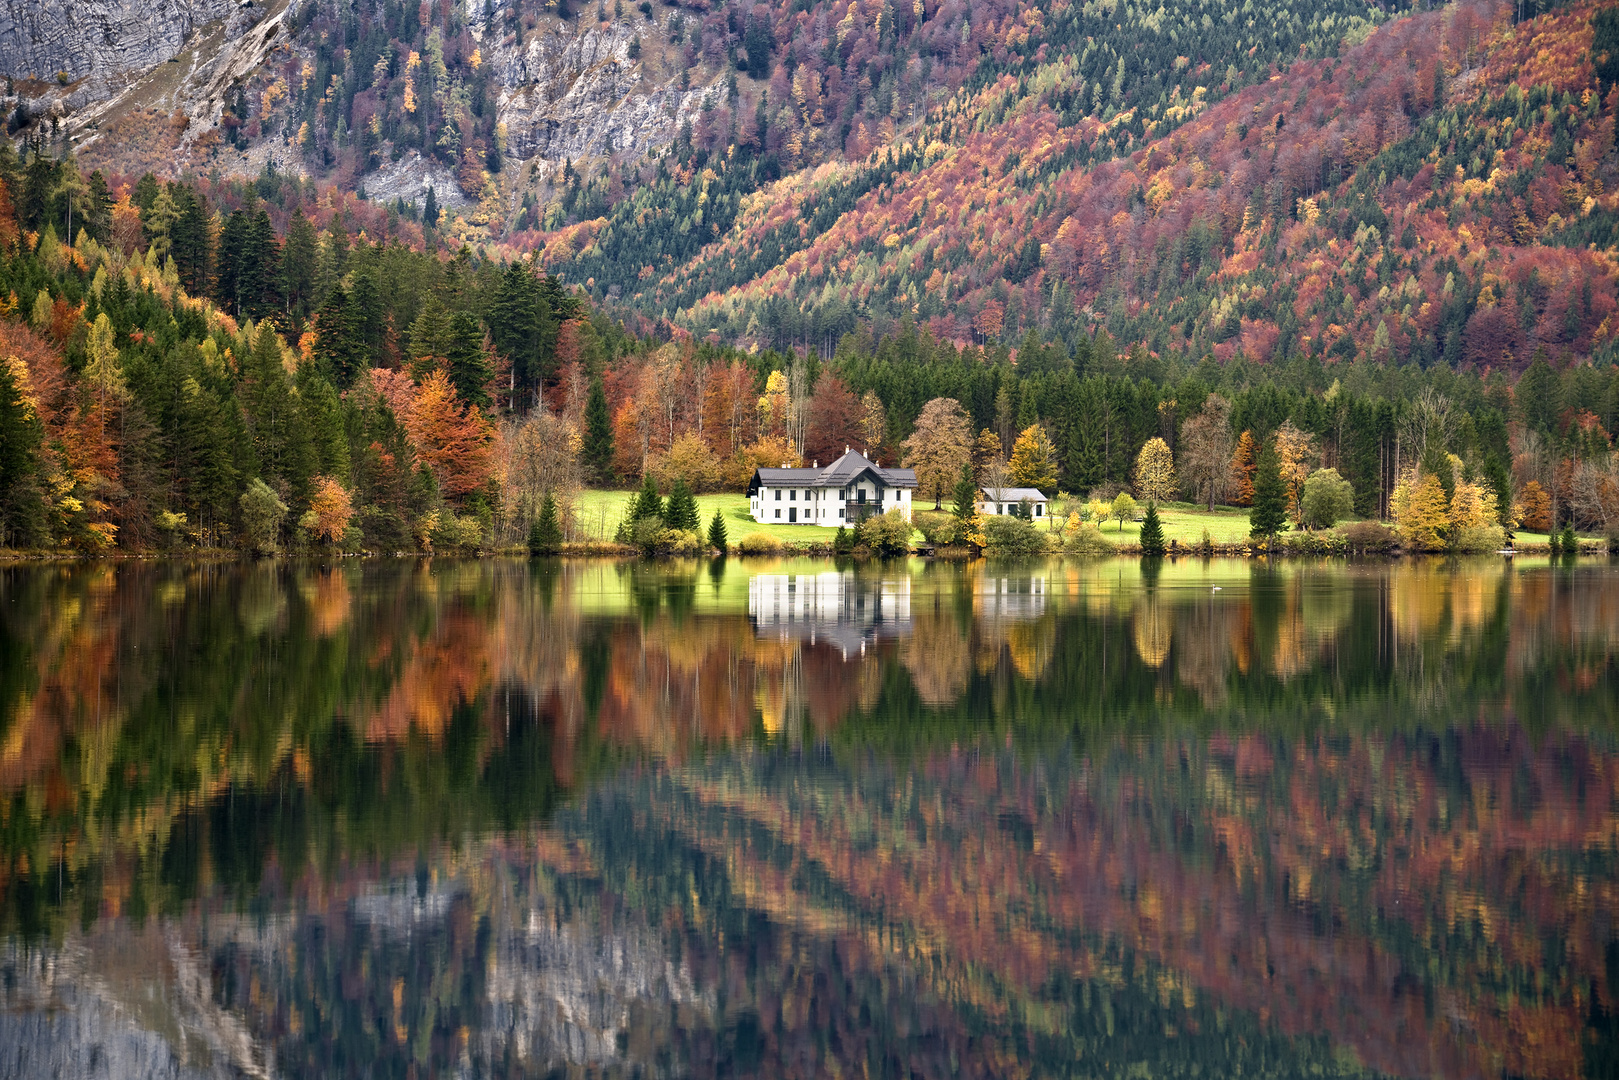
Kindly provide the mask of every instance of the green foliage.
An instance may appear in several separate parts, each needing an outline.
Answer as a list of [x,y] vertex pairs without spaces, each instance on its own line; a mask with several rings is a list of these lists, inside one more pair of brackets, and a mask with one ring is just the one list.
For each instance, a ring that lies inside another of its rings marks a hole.
[[709,526],[707,538],[709,548],[723,555],[727,552],[728,544],[726,525],[721,511],[716,509]]
[[547,491],[542,500],[538,514],[530,527],[528,539],[528,551],[531,556],[548,556],[557,554],[560,550],[563,539],[557,504],[551,492]]
[[855,537],[845,526],[840,524],[837,529],[833,543],[834,553],[841,556],[850,554],[855,546]]
[[983,518],[982,523],[986,554],[1001,557],[1016,557],[1038,555],[1050,549],[1047,534],[1024,518],[1011,516],[991,515]]
[[954,489],[953,514],[958,519],[964,521],[972,517],[976,512],[977,487],[971,463],[963,465]]
[[1152,558],[1164,556],[1166,549],[1164,536],[1155,501],[1150,502],[1140,531],[1139,540],[1142,557]]
[[1315,471],[1305,481],[1301,498],[1301,509],[1304,526],[1313,529],[1330,529],[1340,520],[1352,514],[1354,505],[1354,491],[1351,484],[1340,477],[1336,469],[1328,468]]
[[1273,445],[1267,441],[1259,456],[1255,477],[1253,503],[1250,514],[1250,536],[1257,540],[1269,540],[1287,528],[1287,493],[1281,473],[1279,460]]
[[[674,487],[663,513],[664,518],[669,527],[686,531],[695,532],[699,529],[699,520],[697,508],[693,493],[683,477],[676,480]],[[644,490],[641,498],[645,500]]]
[[1127,520],[1133,520],[1137,507],[1136,499],[1127,492],[1121,491],[1115,496],[1111,506],[1111,517],[1118,521],[1118,528],[1122,532],[1122,525]]
[[612,480],[613,438],[611,420],[601,377],[598,375],[592,378],[585,411],[585,429],[583,442],[582,461],[590,480],[598,484],[607,484]]
[[44,492],[38,481],[38,452],[42,437],[42,429],[37,417],[24,400],[9,365],[0,358],[0,547],[25,547],[44,540],[45,515]]
[[1560,545],[1561,553],[1566,556],[1573,556],[1578,554],[1578,541],[1572,525],[1566,525],[1562,531],[1560,538]]
[[278,551],[281,527],[289,508],[262,479],[254,477],[240,498],[241,516],[245,538],[250,549],[262,554],[272,554]]
[[738,545],[738,549],[742,555],[755,556],[774,555],[780,553],[783,546],[781,541],[767,533],[759,532],[753,532],[743,537]]
[[1099,557],[1111,555],[1116,551],[1116,544],[1107,538],[1099,527],[1092,523],[1084,522],[1071,529],[1065,528],[1061,536],[1061,548],[1064,553],[1085,557]]
[[911,523],[899,509],[893,509],[881,515],[872,515],[858,523],[855,530],[856,547],[866,547],[874,555],[884,558],[903,556],[910,554]]

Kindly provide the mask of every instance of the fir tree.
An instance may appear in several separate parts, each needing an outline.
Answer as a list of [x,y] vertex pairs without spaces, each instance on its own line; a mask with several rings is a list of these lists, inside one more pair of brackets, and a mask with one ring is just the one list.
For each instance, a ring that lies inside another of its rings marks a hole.
[[1273,446],[1267,444],[1261,452],[1258,459],[1250,520],[1250,536],[1256,539],[1270,539],[1286,528],[1287,494],[1281,474],[1279,460]]
[[422,223],[429,228],[435,228],[439,219],[439,208],[437,203],[436,194],[432,185],[429,185],[422,214]]
[[666,522],[669,527],[695,533],[699,527],[699,515],[693,495],[684,478],[676,480],[664,514]]
[[476,317],[465,311],[458,311],[450,318],[446,357],[449,367],[449,376],[461,399],[480,410],[489,404],[487,386],[494,374],[484,350],[484,333]]
[[654,479],[649,472],[644,478],[643,485],[638,494],[632,496],[626,508],[626,519],[632,523],[649,518],[666,519],[664,503]]
[[592,380],[585,411],[585,430],[583,444],[583,462],[591,480],[598,484],[606,484],[612,478],[612,461],[614,452],[612,427],[602,381],[599,376]]
[[973,477],[971,464],[965,464],[955,485],[953,511],[956,517],[963,520],[971,518],[976,509],[976,501],[977,487]]
[[1165,541],[1155,502],[1149,502],[1139,535],[1141,554],[1144,558],[1158,558],[1165,554]]
[[528,538],[528,548],[530,555],[534,557],[555,555],[559,552],[563,538],[556,503],[551,491],[545,491],[538,514],[531,525]]
[[727,552],[728,544],[727,530],[721,510],[716,509],[710,523],[707,536],[709,548],[723,555]]

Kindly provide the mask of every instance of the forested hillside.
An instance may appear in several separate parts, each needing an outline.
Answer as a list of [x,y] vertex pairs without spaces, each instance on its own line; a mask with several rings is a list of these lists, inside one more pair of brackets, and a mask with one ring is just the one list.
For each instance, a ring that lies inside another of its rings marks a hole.
[[[560,500],[568,536],[572,495],[583,484],[739,489],[756,464],[829,459],[846,444],[914,464],[933,451],[913,434],[928,402],[957,401],[965,454],[983,471],[1011,458],[1022,433],[1040,447],[1039,486],[1086,496],[1143,489],[1137,457],[1159,438],[1179,492],[1204,501],[1248,499],[1257,462],[1273,449],[1287,461],[1294,522],[1305,477],[1329,469],[1350,485],[1355,513],[1395,518],[1429,477],[1453,518],[1529,528],[1619,529],[1614,352],[1619,14],[1585,2],[1517,22],[1507,7],[1474,2],[1372,24],[1325,8],[1259,28],[1258,16],[1062,6],[954,53],[963,88],[854,153],[821,147],[821,165],[774,177],[802,159],[771,140],[799,132],[760,108],[754,143],[683,133],[620,198],[571,165],[544,217],[603,216],[469,247],[425,206],[372,200],[269,166],[253,179],[90,170],[43,138],[0,156],[0,358],[0,546],[469,549],[521,543],[546,493]],[[870,15],[856,5],[830,30],[800,10],[760,78],[829,90],[838,56],[878,65],[921,48],[931,25],[978,28],[987,8]],[[841,104],[855,137],[866,107]],[[737,32],[762,34],[763,4]]]

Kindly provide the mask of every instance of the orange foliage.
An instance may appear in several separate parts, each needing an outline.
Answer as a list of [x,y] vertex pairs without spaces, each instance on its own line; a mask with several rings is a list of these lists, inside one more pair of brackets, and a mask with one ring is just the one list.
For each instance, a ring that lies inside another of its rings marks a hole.
[[463,405],[444,371],[434,370],[418,388],[408,414],[402,420],[421,458],[433,470],[443,493],[458,500],[484,485],[489,479],[492,459],[491,442],[493,432],[489,421],[473,407]]

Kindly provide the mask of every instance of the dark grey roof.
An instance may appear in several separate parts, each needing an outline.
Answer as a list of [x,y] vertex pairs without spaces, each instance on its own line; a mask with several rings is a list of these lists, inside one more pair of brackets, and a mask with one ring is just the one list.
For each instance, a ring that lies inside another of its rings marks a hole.
[[793,485],[815,488],[839,488],[853,482],[868,470],[887,487],[915,488],[917,483],[914,469],[879,467],[857,451],[848,450],[831,464],[820,468],[758,468],[749,486],[750,492],[762,485],[776,486]]

